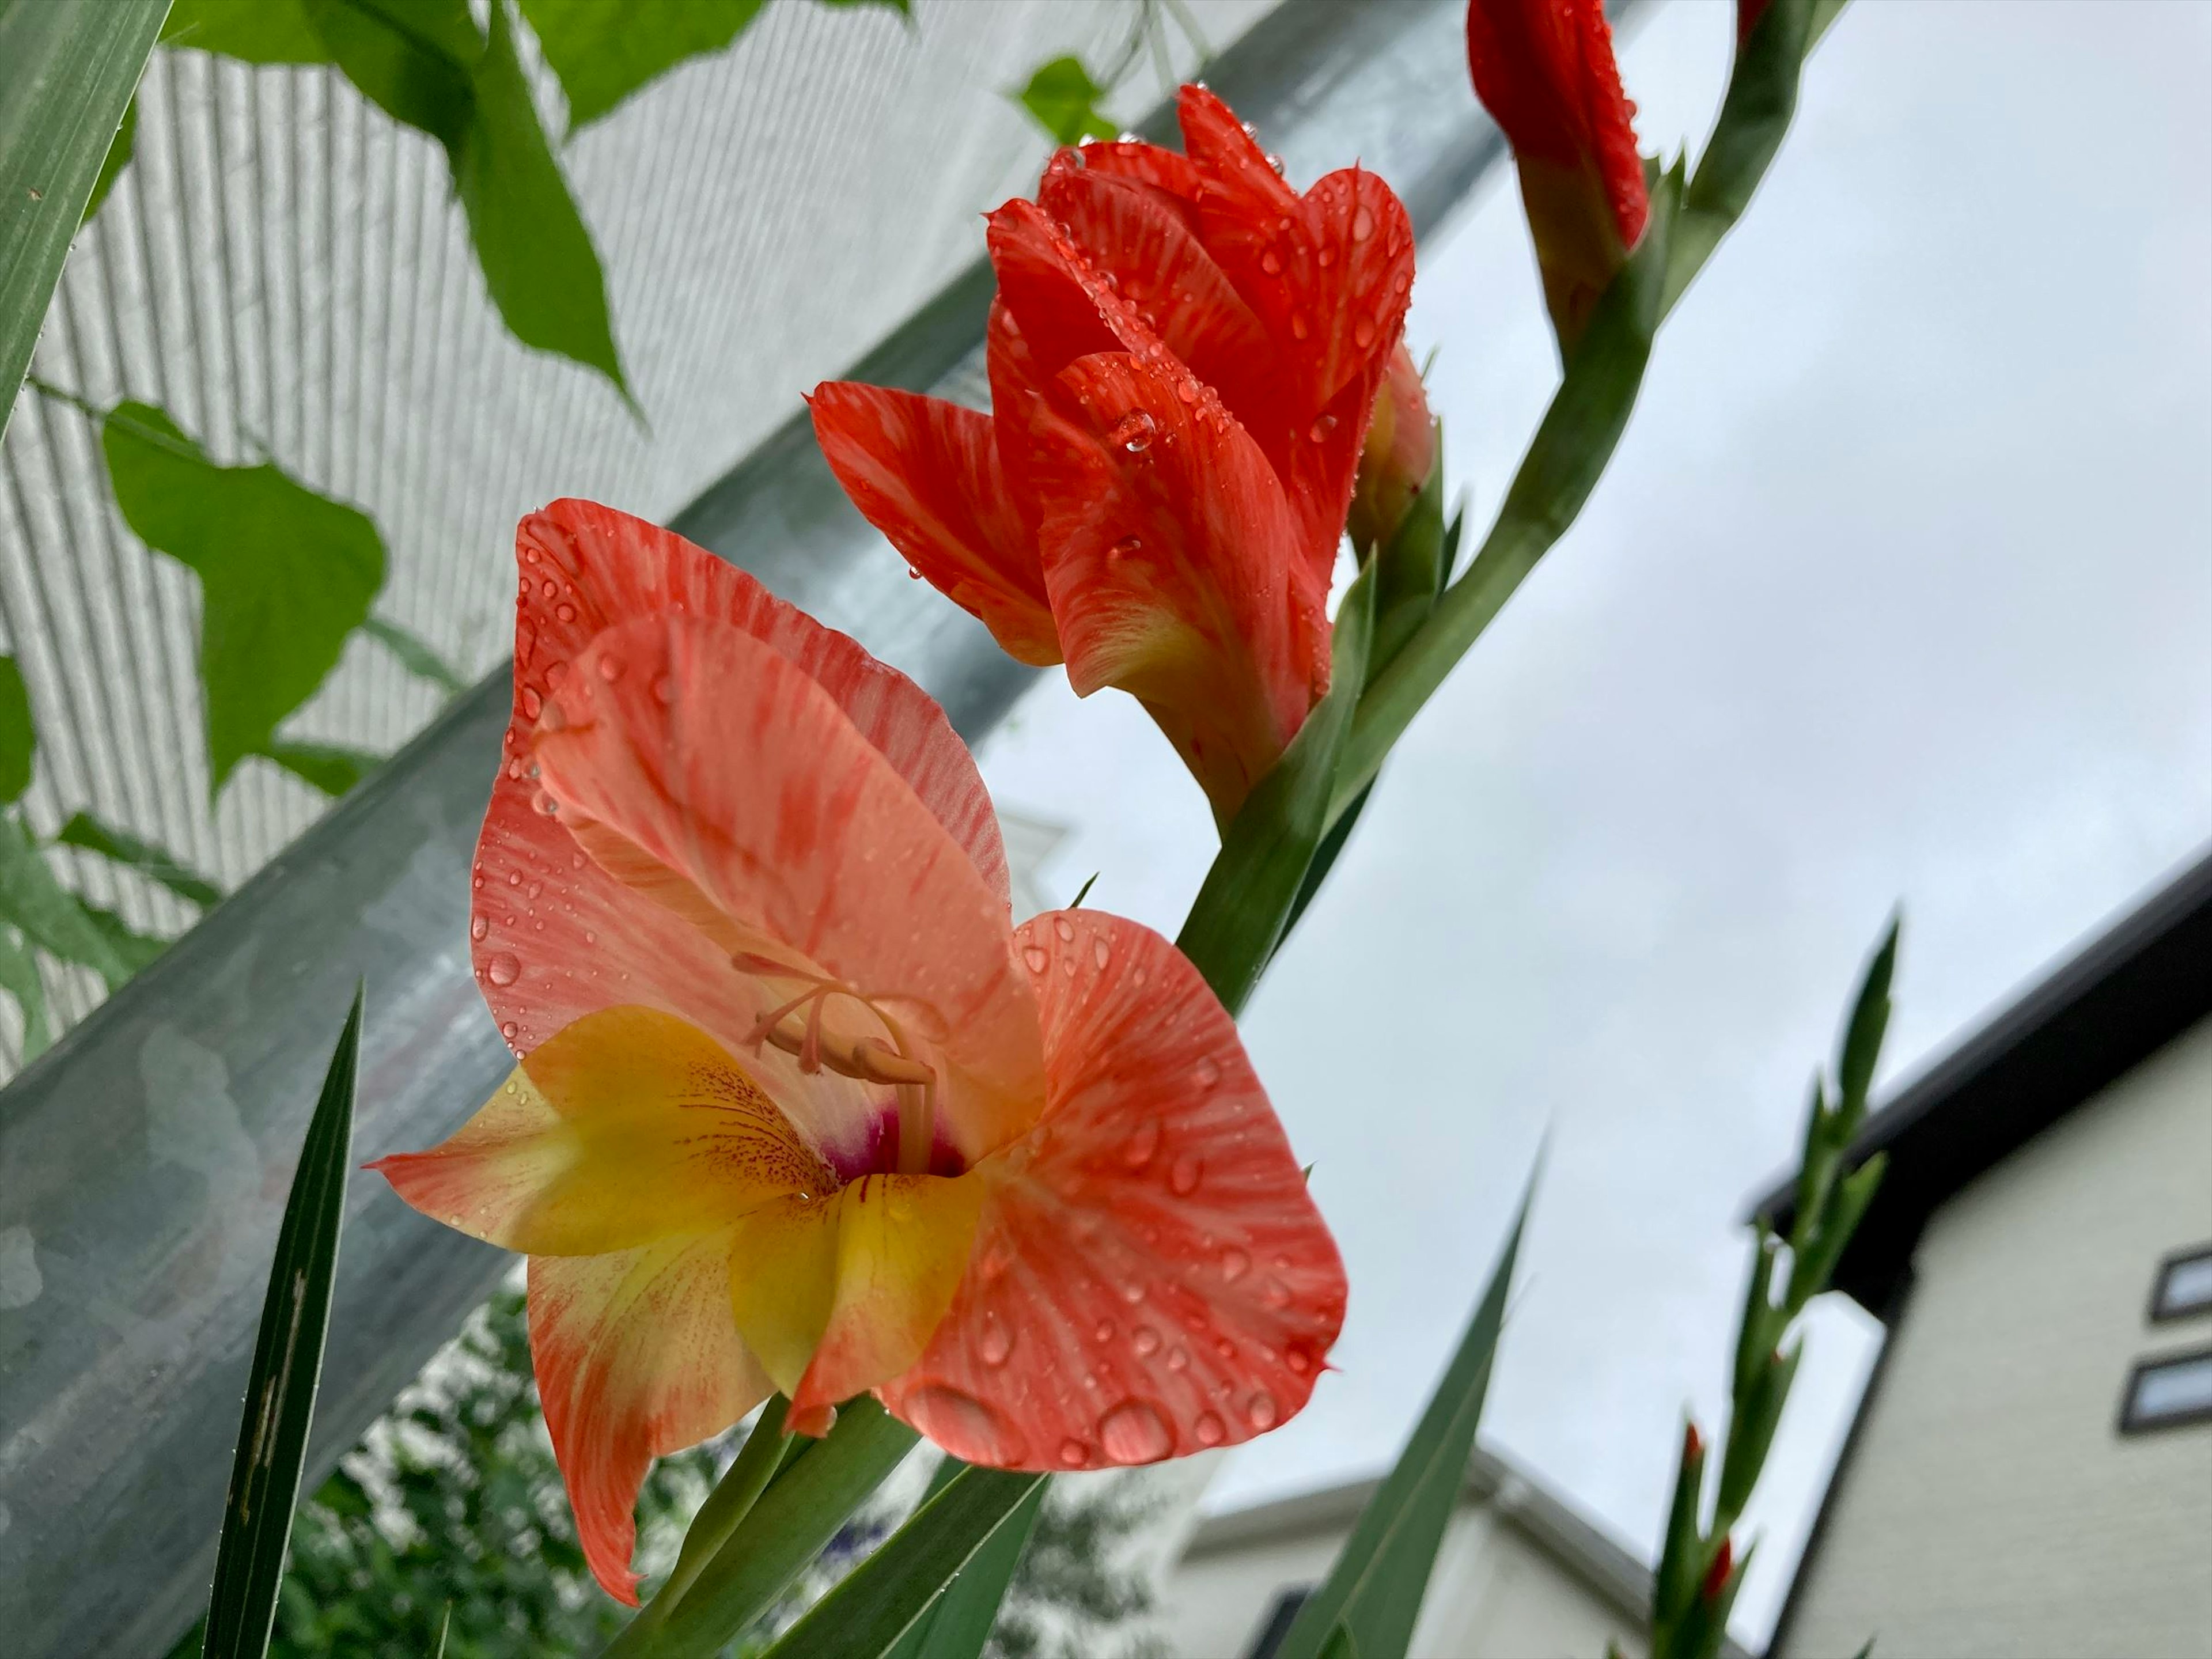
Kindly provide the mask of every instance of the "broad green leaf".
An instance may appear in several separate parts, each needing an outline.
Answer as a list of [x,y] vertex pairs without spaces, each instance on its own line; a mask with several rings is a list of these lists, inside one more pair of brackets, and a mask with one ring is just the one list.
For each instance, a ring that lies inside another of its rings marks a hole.
[[114,497],[131,528],[148,545],[176,558],[199,575],[203,595],[200,651],[212,788],[217,792],[246,756],[263,753],[298,771],[278,750],[275,727],[317,690],[338,660],[347,635],[363,623],[384,579],[386,556],[375,525],[363,513],[312,491],[270,463],[238,468],[216,465],[159,408],[126,403],[110,411],[101,428]]
[[781,1465],[793,1437],[784,1428],[789,1401],[784,1395],[775,1394],[765,1404],[744,1446],[691,1521],[680,1547],[678,1560],[659,1590],[605,1651],[603,1659],[648,1651],[650,1637],[665,1620],[710,1560],[741,1524]]
[[256,751],[322,793],[336,798],[348,793],[384,763],[385,757],[337,745],[278,739]]
[[994,1535],[1042,1496],[1047,1478],[1041,1474],[970,1467],[962,1470],[921,1507],[883,1545],[852,1571],[770,1648],[765,1659],[877,1659],[890,1653]]
[[21,819],[12,814],[0,817],[0,921],[15,927],[30,941],[60,959],[94,969],[112,989],[128,981],[135,969],[78,897],[64,888],[53,875],[38,844]]
[[69,252],[166,13],[167,0],[14,0],[0,6],[0,433],[3,431]]
[[44,987],[34,957],[21,939],[12,929],[0,928],[0,987],[15,1000],[23,1018],[23,1036],[20,1059],[25,1065],[42,1053],[52,1042]]
[[783,1468],[726,1542],[706,1565],[649,1646],[638,1650],[658,1659],[707,1659],[772,1605],[914,1445],[920,1437],[866,1395],[845,1403],[832,1433]]
[[[1533,1175],[1492,1274],[1453,1358],[1397,1462],[1362,1514],[1325,1582],[1305,1601],[1279,1650],[1279,1659],[1322,1659],[1333,1650],[1352,1651],[1388,1659],[1405,1654],[1440,1544],[1464,1484],[1504,1313],[1515,1261],[1534,1190]],[[1347,1648],[1336,1650],[1331,1644],[1339,1630]]]
[[280,1228],[251,1370],[219,1542],[204,1639],[204,1659],[261,1659],[268,1647],[319,1384],[346,1193],[363,1000],[358,988],[305,1138]]
[[1070,55],[1041,64],[1021,90],[1009,94],[1048,135],[1062,144],[1075,144],[1088,137],[1112,139],[1120,128],[1096,107],[1108,89],[1097,84],[1079,58]]
[[470,17],[466,0],[301,0],[307,19],[349,80],[367,97],[399,122],[430,135],[457,159],[474,112],[471,71],[483,55],[483,40]]
[[31,780],[36,750],[36,738],[26,685],[15,659],[0,655],[0,805],[11,805],[23,794]]
[[167,950],[169,940],[138,933],[117,912],[86,901],[79,901],[87,917],[99,931],[132,976]]
[[1195,898],[1177,942],[1232,1015],[1240,1012],[1276,947],[1331,821],[1329,809],[1341,751],[1364,685],[1372,613],[1372,567],[1354,580],[1340,606],[1334,630],[1331,690],[1313,710],[1276,766],[1255,787],[1225,830],[1221,848]]
[[120,125],[109,146],[83,215],[83,222],[88,223],[95,216],[124,167],[128,165],[133,153],[137,112],[135,98],[127,105]]
[[160,35],[163,45],[198,49],[255,64],[315,64],[331,61],[330,52],[308,18],[304,0],[175,0]]
[[474,107],[453,160],[454,178],[490,295],[510,332],[526,345],[563,356],[603,373],[635,411],[613,337],[604,276],[588,232],[539,125],[526,78],[515,52],[505,4],[495,0],[489,45],[473,72]]
[[95,853],[116,863],[127,866],[184,899],[204,908],[211,908],[222,897],[218,885],[163,849],[82,811],[74,814],[56,837],[58,842]]
[[521,9],[568,97],[570,134],[614,110],[623,100],[687,58],[726,49],[760,11],[766,0],[520,0]]
[[361,626],[362,631],[386,646],[410,673],[437,685],[449,694],[458,696],[468,689],[468,683],[434,650],[413,632],[386,618],[372,617]]
[[[1024,1554],[1048,1492],[1049,1483],[1040,1480],[1003,1522],[994,1529],[945,1587],[943,1592],[890,1650],[886,1659],[980,1659],[988,1643],[1006,1593]],[[962,1465],[949,1456],[945,1462],[956,1474]]]

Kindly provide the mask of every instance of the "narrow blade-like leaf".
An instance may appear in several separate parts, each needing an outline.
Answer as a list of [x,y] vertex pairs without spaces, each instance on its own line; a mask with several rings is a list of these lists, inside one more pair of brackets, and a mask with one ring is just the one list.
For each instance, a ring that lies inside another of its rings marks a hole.
[[108,824],[86,812],[78,811],[65,823],[56,839],[61,844],[93,852],[112,861],[133,868],[149,879],[202,908],[211,908],[222,899],[221,889],[210,879],[191,868],[167,850]]
[[1002,1603],[1025,1553],[1049,1488],[1042,1480],[994,1531],[946,1587],[941,1595],[890,1650],[887,1659],[980,1659],[997,1620]]
[[0,434],[3,432],[69,252],[167,9],[167,0],[36,0],[0,6]]
[[349,1169],[363,998],[357,988],[305,1139],[279,1233],[251,1372],[222,1530],[206,1627],[204,1659],[259,1659],[268,1647],[320,1374]]
[[1279,1659],[1323,1659],[1340,1631],[1350,1650],[1388,1659],[1405,1654],[1439,1546],[1462,1488],[1502,1325],[1514,1266],[1534,1191],[1533,1175],[1492,1274],[1453,1358],[1397,1462],[1358,1522],[1324,1583],[1306,1600],[1279,1651]]
[[468,682],[436,652],[411,630],[386,618],[372,616],[362,626],[362,631],[386,647],[408,672],[441,688],[450,695],[458,696],[469,689]]
[[890,1653],[991,1537],[1042,1493],[1047,1476],[1012,1471],[968,1467],[919,1509],[884,1544],[852,1571],[769,1650],[768,1659],[874,1659]]

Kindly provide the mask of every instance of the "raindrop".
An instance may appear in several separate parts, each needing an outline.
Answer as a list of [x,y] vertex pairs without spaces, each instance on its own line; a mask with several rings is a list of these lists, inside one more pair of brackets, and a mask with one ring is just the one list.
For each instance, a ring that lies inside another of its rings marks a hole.
[[1070,1468],[1080,1468],[1090,1459],[1089,1449],[1079,1440],[1070,1437],[1062,1443],[1059,1454],[1061,1463]]
[[532,804],[537,811],[545,816],[556,816],[558,811],[558,801],[550,792],[541,788],[534,793]]
[[1141,537],[1131,534],[1117,541],[1109,548],[1108,556],[1109,562],[1117,562],[1141,550],[1143,544]]
[[1373,213],[1368,207],[1362,205],[1356,213],[1352,226],[1352,235],[1355,240],[1364,240],[1372,234],[1375,226]]
[[1267,153],[1264,157],[1267,164],[1273,173],[1279,178],[1285,174],[1285,166],[1283,159],[1279,154]]
[[1214,1446],[1220,1444],[1225,1438],[1225,1426],[1218,1415],[1210,1410],[1199,1414],[1193,1425],[1195,1437],[1203,1445]]
[[549,599],[553,598],[557,591],[556,584],[551,579],[544,579],[540,585],[541,596]]
[[1188,1368],[1190,1358],[1187,1348],[1179,1344],[1170,1350],[1167,1358],[1167,1365],[1171,1371],[1181,1372]]
[[1129,411],[1120,418],[1110,430],[1109,438],[1129,453],[1139,454],[1150,448],[1158,425],[1149,412],[1138,408]]
[[1209,1055],[1200,1059],[1194,1068],[1196,1079],[1201,1089],[1211,1090],[1219,1083],[1222,1075],[1220,1065]]
[[599,658],[596,666],[599,677],[603,682],[612,684],[619,679],[623,671],[622,659],[610,653]]
[[1309,337],[1310,328],[1307,319],[1302,313],[1292,317],[1291,326],[1292,336],[1297,340],[1303,341]]
[[672,702],[674,690],[672,678],[665,672],[656,676],[652,684],[652,693],[656,701],[665,706]]
[[1291,1298],[1288,1288],[1279,1279],[1269,1279],[1261,1288],[1261,1299],[1264,1304],[1272,1310],[1279,1310],[1288,1305]]
[[489,926],[488,919],[480,915],[471,921],[470,930],[471,939],[480,942],[487,936]]
[[542,711],[543,701],[539,693],[532,688],[526,687],[520,694],[520,703],[524,717],[535,721]]
[[1202,1171],[1202,1161],[1194,1154],[1186,1152],[1176,1159],[1169,1172],[1168,1182],[1170,1191],[1177,1196],[1188,1196],[1194,1191],[1199,1184]]
[[502,1024],[501,1030],[502,1036],[512,1044],[518,1034],[518,1026],[514,1022],[509,1021]]
[[510,781],[519,781],[522,775],[522,766],[519,758],[510,758],[505,769],[505,774]]
[[1326,269],[1333,266],[1338,255],[1334,246],[1324,246],[1320,250],[1317,256],[1317,263],[1322,268]]
[[1115,1328],[1111,1319],[1100,1319],[1094,1328],[1094,1337],[1100,1344],[1110,1341],[1115,1334]]
[[1019,1430],[987,1403],[950,1386],[933,1382],[921,1385],[906,1396],[902,1414],[918,1424],[933,1441],[965,1460],[1001,1466],[1020,1464],[1027,1458],[1028,1444]]
[[1157,1352],[1161,1345],[1158,1334],[1149,1326],[1139,1325],[1133,1335],[1133,1345],[1139,1357],[1148,1357]]
[[1303,1376],[1310,1371],[1313,1361],[1304,1348],[1293,1344],[1285,1352],[1285,1363],[1293,1374]]
[[1224,1279],[1232,1283],[1242,1278],[1250,1269],[1251,1262],[1249,1255],[1240,1249],[1231,1247],[1224,1252],[1220,1265]]
[[1130,1464],[1154,1462],[1170,1455],[1174,1449],[1174,1435],[1158,1408],[1146,1401],[1131,1399],[1109,1411],[1099,1422],[1098,1431],[1105,1453],[1117,1463]]
[[1010,1356],[1013,1345],[1013,1336],[1006,1326],[995,1314],[987,1313],[984,1316],[979,1343],[980,1355],[986,1365],[995,1367],[1003,1365]]
[[563,661],[556,661],[547,665],[544,672],[544,678],[549,690],[557,688],[566,678],[568,665]]
[[1261,271],[1270,276],[1279,276],[1282,269],[1282,262],[1279,257],[1272,248],[1262,254],[1260,264]]
[[1143,1301],[1145,1294],[1143,1286],[1135,1283],[1130,1283],[1124,1285],[1121,1291],[1123,1300],[1132,1306],[1136,1306]]
[[510,952],[501,951],[489,957],[485,966],[486,975],[493,984],[502,987],[512,986],[520,977],[520,965],[516,957]]
[[1063,943],[1072,943],[1075,937],[1075,932],[1072,922],[1063,915],[1054,919],[1054,932]]
[[1253,1394],[1246,1407],[1246,1416],[1255,1430],[1264,1431],[1273,1427],[1278,1420],[1278,1408],[1272,1396],[1262,1389]]
[[1333,414],[1323,413],[1316,419],[1310,428],[1308,434],[1310,441],[1317,444],[1326,441],[1329,434],[1338,424],[1337,419]]
[[1194,378],[1186,377],[1177,384],[1177,395],[1180,400],[1188,405],[1197,402],[1200,390],[1199,384]]
[[1356,322],[1353,331],[1353,339],[1356,346],[1364,349],[1372,344],[1376,336],[1376,325],[1371,318],[1362,317]]
[[1102,935],[1093,939],[1092,955],[1095,966],[1103,972],[1109,966],[1110,959],[1110,947],[1106,939]]
[[557,620],[564,623],[572,623],[575,620],[577,614],[576,607],[566,601],[556,605],[554,613]]
[[1141,1170],[1151,1163],[1158,1150],[1161,1136],[1160,1124],[1157,1119],[1148,1118],[1139,1124],[1131,1133],[1121,1148],[1122,1163],[1132,1170]]
[[1039,946],[1031,945],[1024,948],[1023,956],[1025,963],[1033,973],[1042,974],[1048,968],[1050,959],[1047,951]]
[[520,871],[511,871],[507,878],[507,884],[511,887],[520,887],[522,880]]

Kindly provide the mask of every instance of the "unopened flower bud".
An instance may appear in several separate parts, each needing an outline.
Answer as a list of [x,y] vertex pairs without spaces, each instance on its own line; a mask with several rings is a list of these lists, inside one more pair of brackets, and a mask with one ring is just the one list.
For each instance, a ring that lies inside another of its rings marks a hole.
[[1346,526],[1356,548],[1382,545],[1395,533],[1427,478],[1435,459],[1435,428],[1419,372],[1402,342],[1389,359],[1358,466],[1357,483]]

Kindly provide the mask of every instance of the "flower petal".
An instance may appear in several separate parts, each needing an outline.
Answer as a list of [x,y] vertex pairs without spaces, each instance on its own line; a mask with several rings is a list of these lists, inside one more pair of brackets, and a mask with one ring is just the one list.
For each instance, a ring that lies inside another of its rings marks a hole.
[[562,1255],[595,1255],[724,1225],[734,1212],[784,1193],[823,1189],[830,1175],[745,1070],[707,1034],[674,1016],[643,1006],[621,1006],[586,1016],[535,1048],[484,1107],[446,1142],[424,1152],[394,1154],[374,1164],[407,1203],[435,1219],[512,1251]]
[[1085,143],[1078,152],[1085,166],[1103,173],[1134,181],[1159,192],[1163,198],[1187,207],[1195,204],[1201,178],[1195,164],[1182,155],[1140,140]]
[[769,1380],[746,1349],[730,1319],[726,1231],[670,1237],[635,1249],[586,1257],[532,1256],[528,1266],[529,1324],[534,1369],[549,1431],[576,1517],[580,1540],[593,1575],[609,1594],[634,1607],[638,1575],[631,1571],[636,1497],[651,1460],[729,1429],[773,1390]]
[[932,585],[984,623],[1007,653],[1031,665],[1049,666],[1061,660],[1032,539],[1019,519],[1002,477],[990,416],[938,398],[851,382],[823,382],[808,399],[817,442],[828,464],[854,504]]
[[1042,915],[1019,931],[1045,1022],[1052,1101],[1036,1132],[975,1172],[989,1181],[969,1274],[921,1362],[881,1392],[890,1410],[968,1461],[1012,1468],[1096,1468],[1142,1462],[1247,1440],[1301,1410],[1342,1323],[1346,1285],[1340,1258],[1229,1018],[1191,964],[1165,939],[1135,923],[1087,909]]
[[1039,540],[1074,689],[1085,695],[1110,683],[1143,699],[1199,779],[1223,823],[1279,757],[1328,683],[1325,590],[1299,554],[1298,529],[1266,457],[1207,387],[1168,365],[1115,352],[1079,359],[1059,377],[1065,399],[1084,426],[1063,425],[1038,455]]
[[736,1324],[798,1411],[838,1403],[897,1376],[919,1358],[951,1303],[969,1257],[983,1183],[973,1172],[957,1177],[866,1176],[826,1198],[787,1198],[742,1217],[733,1236],[730,1285]]
[[[914,791],[814,680],[760,641],[732,626],[670,611],[607,630],[578,661],[540,721],[532,750],[545,790],[562,811],[592,820],[696,888],[731,923],[842,987],[819,1006],[848,1025],[846,1035],[909,1041],[934,1071],[938,1134],[964,1166],[1026,1129],[1042,1100],[1042,1060],[1034,1000],[1013,960],[1003,902]],[[852,1125],[811,1119],[800,1125],[834,1162],[850,1146]],[[788,1115],[801,1116],[818,1108],[786,1097],[763,1078]],[[896,1031],[856,1000],[862,997],[899,1022]]]

